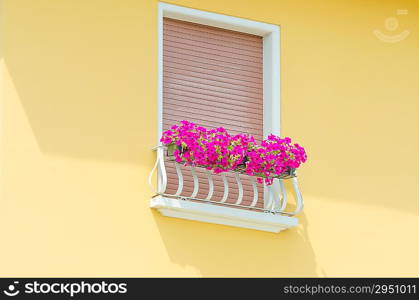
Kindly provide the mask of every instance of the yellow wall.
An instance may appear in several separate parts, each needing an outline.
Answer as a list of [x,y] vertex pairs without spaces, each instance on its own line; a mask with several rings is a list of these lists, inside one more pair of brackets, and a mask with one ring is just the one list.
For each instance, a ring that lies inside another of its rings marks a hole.
[[[370,0],[341,1],[331,0],[280,1],[268,0],[177,0],[170,3],[281,25],[282,133],[301,142],[308,151],[309,161],[298,173],[307,205],[298,228],[275,234],[163,217],[148,207],[148,201],[152,194],[146,186],[146,177],[153,164],[156,131],[157,57],[157,0],[3,0],[1,10],[1,125],[0,276],[419,276],[419,200],[419,160],[418,149],[419,112],[419,1],[376,1]],[[405,40],[390,44],[377,39],[372,32],[376,28],[388,34],[409,30],[410,34]],[[401,27],[392,33],[385,30],[384,22],[390,15],[398,18]],[[408,15],[396,15],[396,9],[408,9]]]

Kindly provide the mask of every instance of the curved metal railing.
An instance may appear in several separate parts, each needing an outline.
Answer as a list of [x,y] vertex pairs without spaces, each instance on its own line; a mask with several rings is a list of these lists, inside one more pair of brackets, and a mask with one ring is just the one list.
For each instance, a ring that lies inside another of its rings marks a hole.
[[[184,176],[181,168],[181,164],[174,162],[178,181],[177,191],[173,194],[166,193],[168,178],[165,165],[165,151],[168,149],[164,146],[158,146],[152,149],[157,152],[156,162],[150,173],[148,180],[149,185],[155,194],[155,197],[159,195],[184,200],[196,200],[208,203],[219,204],[240,208],[245,208],[270,213],[287,215],[292,216],[300,213],[303,209],[304,204],[301,192],[299,188],[297,177],[295,175],[281,179],[275,177],[274,184],[269,186],[264,185],[264,208],[256,207],[258,200],[259,194],[254,175],[249,177],[253,190],[253,199],[250,205],[242,205],[244,193],[243,185],[238,172],[234,172],[238,190],[238,195],[235,202],[227,202],[229,195],[229,183],[224,172],[220,174],[223,182],[223,195],[220,201],[213,201],[214,187],[214,183],[212,171],[205,170],[208,181],[208,192],[206,198],[197,198],[200,187],[196,167],[190,166],[193,182],[193,190],[190,196],[181,196],[184,186]],[[286,189],[285,190],[284,180],[292,180],[293,190],[295,194],[296,204],[294,211],[286,211],[288,205]],[[155,171],[157,171],[157,188],[153,187],[152,178]]]

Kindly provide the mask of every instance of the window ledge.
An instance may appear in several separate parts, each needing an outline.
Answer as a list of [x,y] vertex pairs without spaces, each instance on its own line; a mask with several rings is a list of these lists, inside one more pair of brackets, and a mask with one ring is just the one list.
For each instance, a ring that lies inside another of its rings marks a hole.
[[292,217],[267,213],[250,211],[203,203],[199,203],[185,200],[169,198],[161,196],[156,196],[150,200],[150,207],[158,210],[164,216],[198,221],[225,225],[277,233],[285,229],[298,225],[298,218]]

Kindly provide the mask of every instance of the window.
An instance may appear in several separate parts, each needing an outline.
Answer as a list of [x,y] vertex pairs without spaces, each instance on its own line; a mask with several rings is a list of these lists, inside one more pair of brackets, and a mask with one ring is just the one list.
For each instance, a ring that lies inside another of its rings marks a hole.
[[[182,120],[188,120],[208,128],[225,127],[231,134],[248,133],[253,135],[259,142],[270,133],[280,135],[279,100],[279,26],[162,3],[159,3],[158,25],[159,39],[158,135],[159,140],[163,131]],[[274,200],[275,186],[269,188],[259,185],[257,207],[262,209],[271,206]],[[168,194],[174,194],[178,186],[178,180],[174,164],[166,163]],[[248,176],[240,175],[244,192],[241,204],[247,205],[253,201],[253,187]],[[208,193],[209,187],[206,172],[197,168],[200,188],[197,197],[203,199]],[[214,176],[214,200],[219,202],[223,196],[223,182],[219,176]],[[192,176],[185,175],[183,179],[184,185],[181,195],[190,196],[194,189]],[[231,184],[227,202],[235,202],[240,193],[236,185]],[[234,183],[234,174],[228,174],[228,182]],[[294,220],[287,220],[285,228],[295,224]],[[189,169],[182,167],[182,172],[188,175]],[[228,224],[232,222],[214,221],[214,223]],[[197,219],[185,214],[184,218]],[[157,208],[161,207],[161,203],[153,206]],[[167,210],[166,215],[174,215]],[[292,218],[278,215],[279,218]],[[250,228],[259,227],[263,226],[259,224]],[[279,231],[276,229],[267,231]]]

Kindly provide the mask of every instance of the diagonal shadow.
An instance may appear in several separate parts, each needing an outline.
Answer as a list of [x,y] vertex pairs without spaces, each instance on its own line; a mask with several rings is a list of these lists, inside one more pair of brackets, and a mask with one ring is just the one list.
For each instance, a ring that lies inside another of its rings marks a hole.
[[156,210],[153,215],[166,249],[171,261],[182,266],[196,268],[203,277],[254,277],[257,273],[257,277],[313,277],[322,276],[325,274],[318,274],[315,254],[306,231],[308,223],[304,214],[299,215],[300,224],[298,227],[286,230],[278,234],[232,227],[163,217]]

